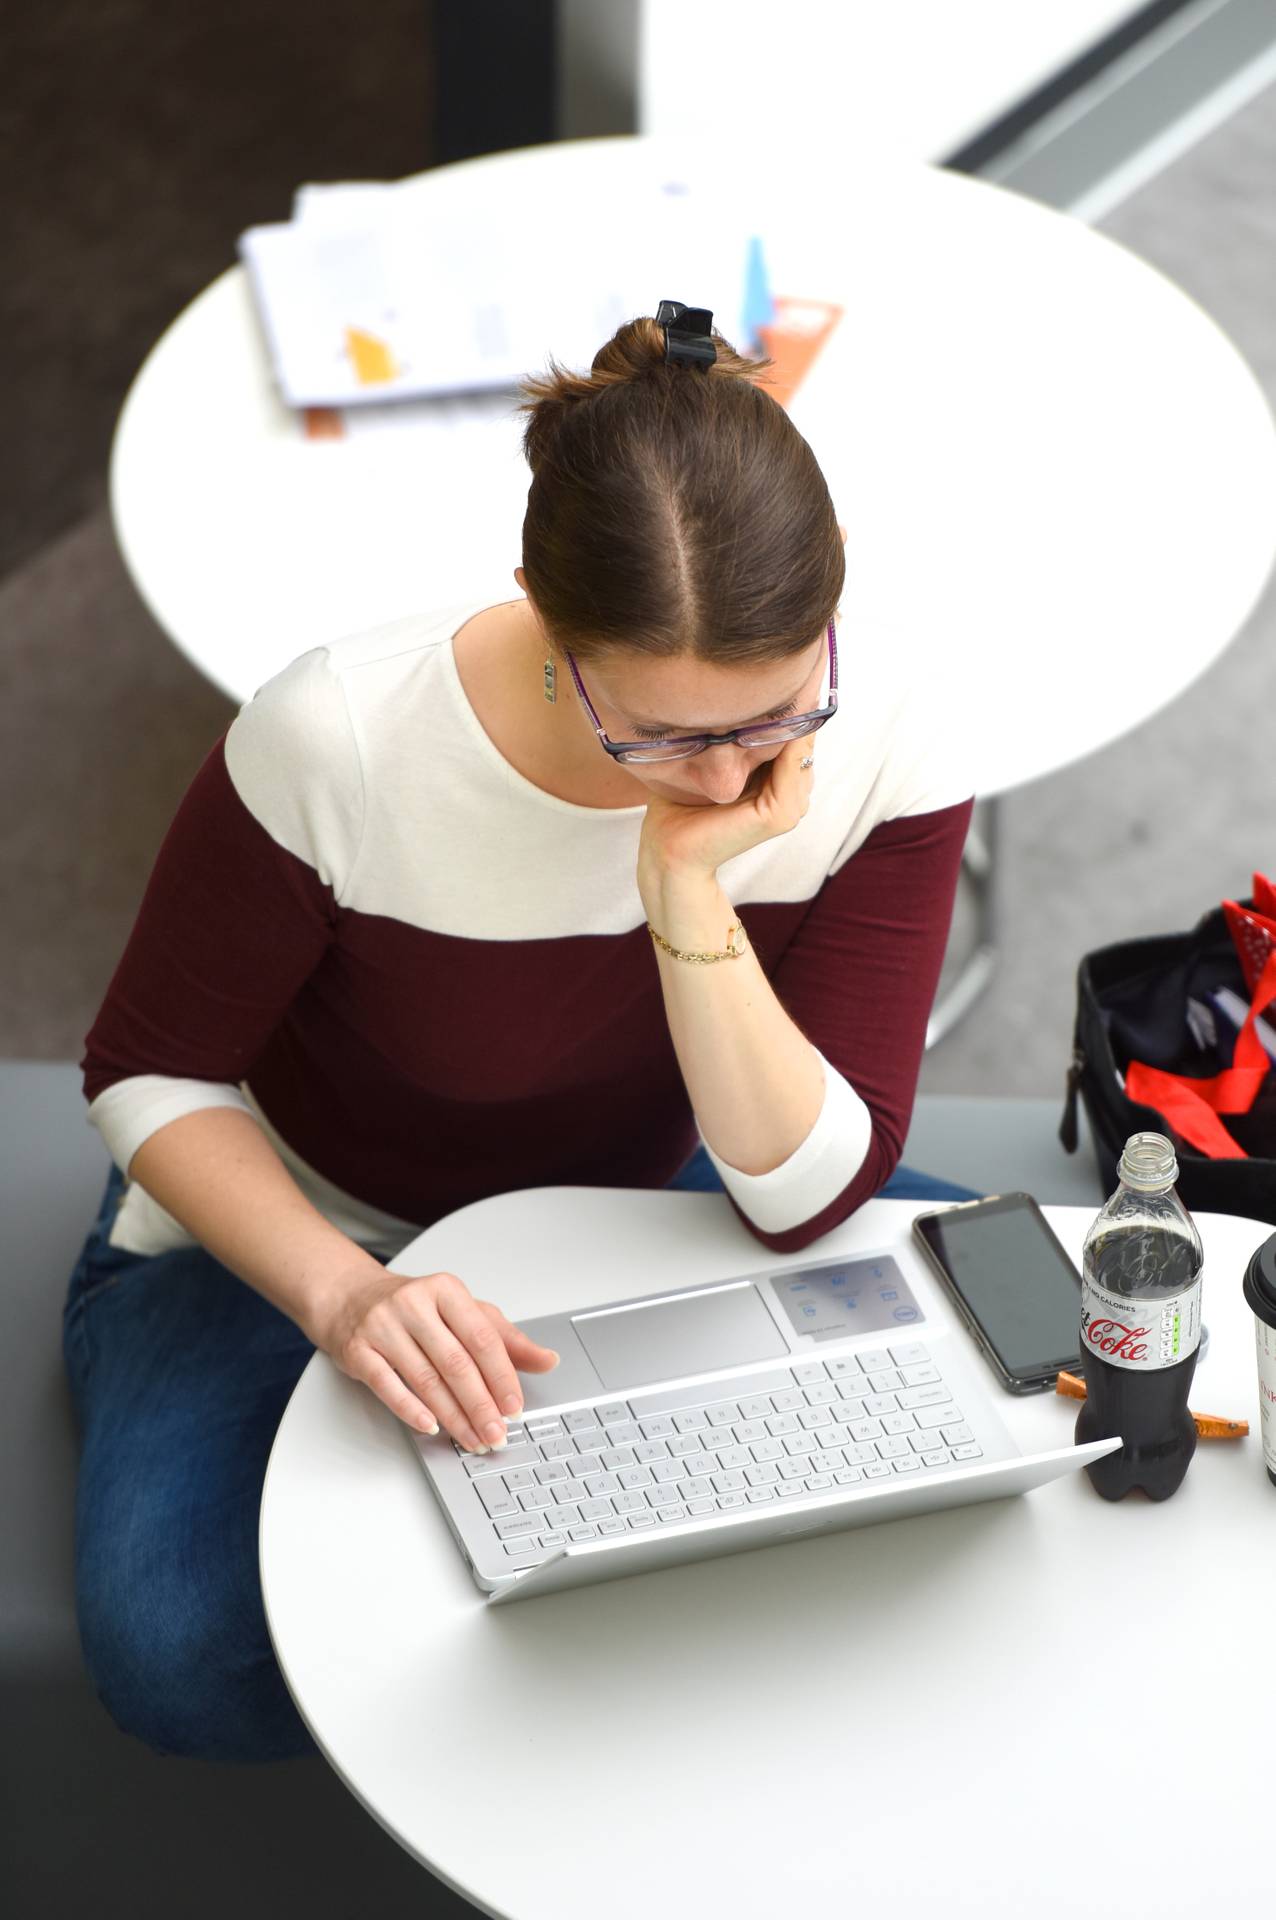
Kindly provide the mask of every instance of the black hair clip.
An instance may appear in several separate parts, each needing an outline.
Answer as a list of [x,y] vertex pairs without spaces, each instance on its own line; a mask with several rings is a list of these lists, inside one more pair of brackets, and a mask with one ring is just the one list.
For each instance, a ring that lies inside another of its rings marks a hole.
[[687,307],[683,302],[663,299],[659,304],[656,319],[665,332],[667,364],[683,364],[706,369],[717,361],[716,346],[711,338],[712,310]]

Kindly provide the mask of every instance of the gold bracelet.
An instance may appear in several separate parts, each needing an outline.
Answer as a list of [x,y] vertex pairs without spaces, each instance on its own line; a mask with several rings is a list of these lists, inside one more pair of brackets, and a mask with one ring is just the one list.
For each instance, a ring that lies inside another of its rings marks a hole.
[[691,962],[704,963],[742,956],[747,946],[747,937],[741,923],[735,922],[728,932],[728,947],[722,952],[698,952],[680,951],[663,939],[648,922],[647,929],[657,943],[675,958]]

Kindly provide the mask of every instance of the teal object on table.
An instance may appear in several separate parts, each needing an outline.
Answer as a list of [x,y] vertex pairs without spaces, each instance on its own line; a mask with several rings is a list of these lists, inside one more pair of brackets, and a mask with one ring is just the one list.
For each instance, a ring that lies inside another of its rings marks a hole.
[[756,348],[761,348],[759,328],[772,322],[774,307],[762,243],[759,236],[751,236],[746,261],[743,313],[745,333],[750,344]]

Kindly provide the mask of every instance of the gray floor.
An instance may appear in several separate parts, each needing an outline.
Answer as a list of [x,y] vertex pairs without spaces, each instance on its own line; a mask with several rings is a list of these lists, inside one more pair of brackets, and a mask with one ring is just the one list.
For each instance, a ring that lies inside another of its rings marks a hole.
[[[8,910],[0,920],[0,1056],[76,1060],[131,928],[155,854],[186,785],[235,710],[178,655],[141,606],[117,555],[106,514],[104,472],[82,517],[0,581],[0,871]],[[1270,709],[1276,597],[1270,586],[1241,634],[1205,679],[1150,724],[1076,767],[1019,790],[1002,801],[1003,957],[992,991],[924,1061],[920,1091],[1060,1095],[1069,1053],[1076,963],[1086,949],[1128,935],[1186,927],[1220,898],[1247,894],[1255,868],[1276,874],[1276,782],[1263,718]],[[1172,277],[1221,323],[1276,402],[1276,350],[1271,265],[1276,249],[1276,87],[1258,98],[1109,216],[1101,228]],[[959,902],[953,953],[963,941],[968,904]]]

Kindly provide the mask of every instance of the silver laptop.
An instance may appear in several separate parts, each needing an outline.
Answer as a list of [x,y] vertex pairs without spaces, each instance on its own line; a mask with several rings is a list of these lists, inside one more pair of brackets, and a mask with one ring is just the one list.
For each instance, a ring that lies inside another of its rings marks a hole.
[[1119,1437],[1024,1455],[1007,1432],[979,1374],[982,1363],[966,1335],[928,1324],[897,1257],[886,1252],[775,1268],[653,1295],[518,1322],[531,1337],[562,1355],[549,1375],[523,1374],[524,1411],[508,1428],[508,1447],[478,1455],[465,1452],[445,1432],[429,1438],[407,1431],[454,1536],[489,1603],[509,1602],[669,1565],[1028,1491],[1121,1447]]

